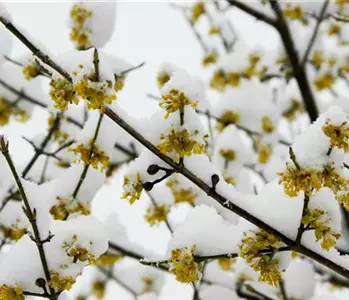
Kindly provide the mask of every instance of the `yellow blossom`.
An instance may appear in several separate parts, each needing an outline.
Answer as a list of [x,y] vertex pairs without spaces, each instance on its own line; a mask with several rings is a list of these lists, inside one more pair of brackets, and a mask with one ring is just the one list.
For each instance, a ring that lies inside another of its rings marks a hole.
[[145,293],[150,293],[154,291],[154,286],[153,288],[154,282],[153,278],[149,277],[142,277],[142,281],[144,284],[144,288],[142,290],[143,295]]
[[73,103],[78,105],[79,101],[75,94],[74,88],[72,84],[64,78],[59,77],[61,78],[52,79],[50,83],[51,88],[49,93],[51,97],[55,104],[54,103],[55,108],[56,108],[62,111],[65,111],[68,106],[68,104],[72,104]]
[[14,116],[16,120],[20,122],[24,122],[28,120],[29,119],[29,115],[24,110],[20,109],[13,104],[9,103],[5,98],[1,97],[0,98],[0,126],[4,126],[8,124],[12,116]]
[[318,91],[321,91],[325,89],[331,88],[335,83],[336,79],[333,74],[329,73],[331,72],[326,72],[315,79],[313,83],[315,87]]
[[170,74],[164,71],[163,71],[159,72],[159,73],[157,77],[158,86],[161,88],[169,81],[171,76],[170,75]]
[[91,81],[90,78],[92,75],[88,76],[85,76],[74,85],[75,92],[83,99],[87,99],[88,103],[87,105],[88,109],[98,109],[102,113],[103,113],[107,105],[112,103],[116,99],[116,95],[110,93],[112,86],[112,81],[97,82]]
[[218,122],[216,126],[216,129],[221,132],[227,125],[232,124],[238,124],[238,123],[240,119],[240,114],[236,112],[232,111],[225,111],[219,118]]
[[228,83],[229,78],[227,74],[221,69],[219,69],[215,71],[212,78],[210,82],[210,87],[220,92],[223,92]]
[[283,184],[284,190],[287,195],[291,197],[295,197],[298,196],[299,192],[302,191],[309,196],[313,190],[318,190],[322,187],[321,178],[316,170],[310,169],[304,169],[298,170],[296,167],[292,166],[288,163],[286,163],[286,171],[278,174],[281,177],[279,181],[280,184]]
[[206,145],[204,143],[200,143],[191,137],[190,133],[185,129],[181,129],[177,131],[173,130],[167,135],[162,134],[160,137],[160,143],[156,146],[163,154],[174,154],[173,160],[178,163],[180,158],[182,158],[186,156],[190,156],[194,154],[201,154],[205,152]]
[[4,237],[15,241],[18,241],[23,235],[27,233],[27,229],[25,228],[20,228],[16,223],[16,225],[8,227],[4,226],[1,226],[1,230],[3,231]]
[[225,176],[224,179],[227,183],[234,186],[236,185],[236,181],[234,177],[230,176]]
[[75,280],[73,277],[69,276],[65,277],[61,277],[59,273],[57,272],[51,272],[51,279],[49,282],[49,286],[52,288],[60,290],[58,291],[70,290],[75,282]]
[[271,133],[273,132],[275,128],[272,120],[267,116],[262,116],[262,128],[265,133]]
[[[62,131],[60,130],[62,129],[58,128],[54,131],[53,135],[53,139],[60,145],[61,145],[64,143],[65,143],[69,136],[68,133]],[[52,113],[50,113],[50,117],[48,119],[48,126],[47,130],[50,131],[55,122],[56,116]],[[61,120],[65,119],[64,118],[63,114],[62,116],[61,114]],[[70,165],[69,163],[68,167]]]
[[222,257],[218,259],[218,263],[221,268],[225,271],[227,271],[231,270],[232,265],[236,262],[236,258],[230,258]]
[[349,136],[349,127],[348,127],[346,122],[345,122],[340,125],[334,125],[330,123],[329,119],[324,126],[322,128],[324,134],[330,138],[330,145],[332,148],[335,147],[342,149],[346,152],[348,152],[349,150],[349,146],[348,142]]
[[334,23],[330,25],[328,29],[328,34],[329,36],[338,35],[340,33],[341,29],[340,25],[336,23]]
[[75,214],[88,215],[90,214],[90,210],[87,206],[72,198],[67,198],[57,197],[58,204],[55,205],[51,207],[49,213],[50,211],[51,216],[56,220],[66,220],[70,214]]
[[213,25],[212,25],[209,30],[209,35],[215,35],[220,33],[221,32],[221,28],[219,26]]
[[6,285],[1,285],[0,288],[0,300],[24,300],[25,298],[25,296],[23,294],[23,289],[19,287],[10,287]]
[[208,65],[216,63],[218,58],[218,52],[214,50],[214,51],[207,53],[204,57],[202,61],[202,65],[204,66],[208,66]]
[[255,271],[260,273],[259,281],[267,283],[271,285],[277,286],[278,282],[282,279],[281,275],[281,271],[279,267],[279,262],[277,258],[273,258],[273,254],[266,254],[260,253],[261,250],[273,248],[277,249],[281,247],[281,244],[275,236],[264,231],[265,230],[260,230],[257,232],[244,233],[244,237],[239,247],[240,249],[240,255]]
[[297,113],[301,113],[305,112],[305,110],[304,106],[301,102],[296,99],[293,98],[289,101],[291,101],[291,104],[288,109],[283,112],[283,117],[284,117],[290,121],[291,121],[295,120],[296,116]]
[[135,176],[131,176],[125,175],[123,184],[124,192],[121,198],[122,199],[126,199],[128,200],[130,204],[132,204],[137,200],[139,199],[143,190],[143,184],[140,179],[140,175],[138,172]]
[[303,22],[301,23],[305,23],[306,22],[304,18],[304,13],[300,5],[295,5],[294,7],[291,3],[287,3],[284,10],[283,9],[283,14],[286,18],[294,20],[299,20]]
[[102,255],[96,260],[96,264],[100,266],[107,266],[112,265],[120,261],[122,257],[120,255],[110,254],[107,253]]
[[196,248],[195,246],[190,250],[187,248],[172,250],[171,261],[172,267],[170,270],[170,272],[176,275],[176,280],[183,283],[191,283],[199,280],[200,278],[199,274],[202,268],[202,265],[196,262],[194,256]]
[[155,207],[148,208],[145,217],[144,217],[146,221],[151,225],[149,226],[154,226],[154,225],[162,222],[166,220],[168,212],[169,212],[169,207],[163,204],[164,205],[159,205]]
[[166,119],[168,118],[169,114],[176,112],[178,110],[182,109],[186,106],[189,105],[196,109],[198,103],[194,101],[194,102],[189,99],[186,95],[186,94],[182,92],[175,89],[171,89],[167,94],[163,95],[162,96],[162,100],[159,104],[160,107],[167,111],[165,118]]
[[203,2],[197,2],[192,6],[191,13],[191,21],[192,23],[196,23],[198,21],[199,17],[205,13],[205,6]]
[[29,81],[37,76],[38,76],[40,69],[38,64],[34,62],[31,62],[24,66],[24,67],[22,71],[25,78],[25,79]]
[[321,66],[325,61],[322,54],[318,51],[314,51],[312,55],[312,61],[315,67],[320,68]]
[[105,295],[106,287],[106,282],[99,280],[92,282],[92,286],[91,291],[94,296],[98,299],[103,299]]
[[264,164],[266,164],[269,160],[272,154],[272,147],[269,145],[265,144],[261,144],[259,145],[258,146],[258,159],[259,163]]
[[78,50],[82,50],[87,49],[92,46],[89,38],[91,31],[85,27],[86,20],[87,21],[92,15],[92,11],[83,6],[83,4],[75,4],[72,8],[70,12],[70,17],[73,22],[73,26],[70,35],[70,39],[74,42],[76,43],[77,47]]
[[227,161],[234,161],[236,158],[236,152],[232,149],[221,149],[219,152],[222,157]]
[[185,202],[192,206],[194,206],[196,197],[197,196],[192,189],[193,188],[189,188],[181,187],[179,182],[176,177],[173,177],[166,182],[166,186],[168,186],[171,190],[174,197],[174,200],[176,204]]
[[240,85],[241,79],[241,74],[237,72],[229,72],[228,74],[228,78],[227,80],[228,84],[232,87],[238,87]]
[[331,228],[323,220],[323,218],[327,213],[322,210],[318,209],[307,209],[306,213],[302,219],[302,223],[308,228],[314,230],[315,236],[317,241],[321,240],[321,247],[325,250],[329,251],[333,247],[335,246],[338,239],[340,238],[341,234],[333,232]]
[[101,171],[104,171],[107,167],[109,163],[109,158],[107,154],[97,146],[93,138],[91,138],[87,146],[83,144],[78,145],[74,148],[69,148],[69,150],[73,152],[75,155],[80,154],[80,159],[85,165],[89,165],[96,169],[100,168]]
[[115,78],[114,91],[117,92],[121,91],[123,89],[125,80],[125,76],[123,75],[115,75]]

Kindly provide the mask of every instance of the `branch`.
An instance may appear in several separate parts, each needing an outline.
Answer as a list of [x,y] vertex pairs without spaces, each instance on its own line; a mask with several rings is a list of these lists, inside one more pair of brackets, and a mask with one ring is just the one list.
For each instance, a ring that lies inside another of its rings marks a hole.
[[301,65],[304,67],[307,61],[309,55],[311,51],[317,36],[320,28],[320,26],[324,19],[324,17],[330,1],[329,0],[325,0],[319,16],[317,19],[317,22],[314,31],[306,49]]
[[16,183],[22,199],[24,206],[23,210],[29,221],[33,230],[34,237],[34,241],[37,247],[45,276],[46,280],[46,285],[47,283],[49,288],[50,294],[49,298],[53,300],[57,299],[55,292],[49,285],[50,279],[50,273],[47,261],[43,246],[44,242],[41,238],[40,233],[36,221],[36,209],[32,210],[25,192],[20,178],[19,177],[15,167],[10,156],[8,148],[8,143],[3,136],[0,136],[0,150],[8,164],[9,167]]
[[231,5],[252,16],[259,20],[264,22],[270,25],[275,27],[276,23],[276,20],[256,10],[250,6],[244,3],[242,3],[246,1],[232,0],[228,0],[227,2]]

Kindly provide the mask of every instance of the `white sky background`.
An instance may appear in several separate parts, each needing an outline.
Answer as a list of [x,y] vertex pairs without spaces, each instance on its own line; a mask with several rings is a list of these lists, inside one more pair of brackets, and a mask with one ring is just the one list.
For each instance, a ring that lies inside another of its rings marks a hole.
[[[133,1],[118,2],[116,28],[113,38],[103,49],[108,53],[124,59],[132,64],[138,64],[143,61],[147,62],[144,67],[132,73],[127,79],[125,89],[117,99],[132,115],[143,116],[149,116],[156,108],[156,102],[147,98],[145,94],[149,92],[159,94],[156,83],[156,73],[160,65],[164,62],[170,62],[179,67],[184,67],[191,75],[208,76],[201,66],[202,51],[181,12],[169,6],[169,2]],[[51,53],[58,54],[74,49],[69,39],[69,32],[66,24],[71,6],[70,2],[57,2],[5,1],[6,5],[11,13],[15,22],[23,27],[49,49]],[[119,176],[99,192],[94,202],[96,209],[95,214],[103,220],[107,214],[113,210],[117,211],[121,220],[126,226],[131,239],[154,251],[164,251],[169,237],[165,227],[151,228],[143,221],[144,210],[147,205],[147,200],[143,199],[130,207],[128,203],[119,199],[120,193],[121,178]],[[268,49],[276,48],[277,42],[276,33],[241,12],[233,11],[231,19],[234,27],[238,29],[242,38],[249,44],[261,44]],[[37,111],[28,124],[11,126],[5,129],[12,145],[11,151],[15,156],[16,161],[25,161],[29,156],[30,146],[20,138],[20,134],[29,137],[41,132],[45,132],[46,126],[46,114],[42,111]],[[159,299],[190,299],[191,287],[182,285],[172,280]],[[28,52],[23,45],[15,40],[11,58]],[[106,299],[128,299],[126,293],[118,290]]]

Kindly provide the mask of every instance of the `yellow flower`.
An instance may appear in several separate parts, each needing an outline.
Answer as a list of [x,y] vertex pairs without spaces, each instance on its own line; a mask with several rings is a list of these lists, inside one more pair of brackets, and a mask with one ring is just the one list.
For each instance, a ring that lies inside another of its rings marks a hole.
[[91,291],[94,296],[98,299],[103,299],[105,295],[106,287],[106,282],[99,280],[92,282],[92,287]]
[[205,13],[205,6],[203,2],[197,2],[192,6],[191,15],[191,21],[192,23],[196,23],[198,21],[199,17]]
[[304,225],[309,229],[313,229],[317,241],[321,240],[321,247],[325,250],[329,251],[333,247],[335,246],[338,239],[340,238],[341,234],[333,232],[331,228],[322,219],[327,213],[322,210],[318,209],[312,209],[314,210],[307,209],[306,213],[301,220]]
[[70,17],[73,22],[74,26],[72,28],[70,35],[70,39],[74,42],[76,42],[77,48],[79,50],[83,50],[88,48],[92,46],[91,42],[89,37],[91,32],[85,26],[86,21],[92,16],[92,11],[84,7],[83,4],[75,4],[72,8],[70,12]]
[[226,111],[219,117],[219,121],[217,122],[216,129],[221,132],[227,125],[232,124],[238,124],[238,123],[240,119],[240,114],[236,112],[232,111]]
[[297,168],[292,166],[288,163],[286,163],[286,172],[276,174],[281,177],[279,181],[280,184],[283,184],[284,190],[287,195],[291,197],[295,197],[302,191],[309,196],[314,189],[318,191],[322,187],[321,178],[316,170],[310,169],[298,170]]
[[305,112],[305,110],[304,106],[301,102],[296,99],[293,98],[289,101],[291,101],[291,104],[289,108],[283,112],[283,117],[284,117],[290,121],[291,121],[295,120],[296,116],[297,113],[301,113]]
[[196,197],[196,195],[192,189],[190,188],[185,188],[181,187],[179,182],[176,177],[173,177],[167,181],[166,184],[171,190],[174,197],[174,200],[176,204],[185,202],[192,206],[194,206]]
[[156,147],[164,154],[174,154],[173,160],[178,163],[180,158],[182,158],[186,156],[190,156],[194,154],[201,154],[205,152],[206,145],[204,143],[200,143],[193,139],[192,138],[189,133],[186,129],[181,129],[177,131],[173,130],[167,135],[162,134],[160,138],[160,142]]
[[259,251],[266,249],[270,249],[274,248],[277,249],[281,247],[281,244],[275,236],[268,233],[263,230],[259,230],[258,232],[254,232],[244,233],[244,238],[239,246],[240,250],[240,255],[255,271],[260,273],[259,281],[267,283],[271,285],[277,286],[279,281],[282,279],[281,275],[281,271],[279,267],[279,263],[278,259],[273,258],[273,254],[264,254]]
[[21,228],[16,225],[8,227],[4,226],[1,226],[1,230],[3,231],[4,237],[12,240],[17,241],[25,234],[27,233],[27,229],[25,228]]
[[77,214],[85,215],[89,215],[90,213],[90,209],[84,204],[72,198],[71,199],[67,198],[65,198],[57,197],[58,204],[55,205],[51,207],[49,213],[50,211],[51,216],[56,220],[66,220],[70,214],[79,213]]
[[236,184],[236,181],[234,177],[230,176],[225,176],[224,179],[227,183],[233,186],[237,185]]
[[159,73],[157,77],[157,80],[159,88],[162,88],[170,79],[170,74],[164,71],[163,71],[159,72]]
[[221,257],[223,258],[219,258],[218,261],[219,266],[225,271],[230,271],[232,266],[236,261],[236,258],[231,258]]
[[39,69],[40,71],[38,64],[34,62],[31,62],[24,66],[24,67],[22,71],[25,78],[25,79],[29,81],[39,75]]
[[229,78],[225,72],[221,69],[219,69],[215,71],[212,78],[210,82],[210,87],[220,92],[223,92],[228,83]]
[[79,101],[75,94],[74,88],[72,84],[64,78],[55,78],[57,79],[52,79],[50,83],[51,88],[49,93],[51,97],[55,104],[54,107],[62,111],[65,111],[68,105],[73,103],[77,105]]
[[218,52],[214,50],[211,52],[207,53],[204,57],[202,61],[202,65],[204,66],[208,66],[208,65],[216,63],[218,58]]
[[115,75],[115,78],[114,91],[117,92],[121,91],[123,89],[125,80],[125,76],[123,75]]
[[273,132],[275,128],[272,120],[267,116],[262,116],[262,128],[265,133],[269,133],[269,134]]
[[238,87],[240,84],[241,78],[241,74],[237,72],[231,72],[229,73],[228,74],[228,84],[232,87]]
[[326,72],[315,79],[313,83],[315,87],[318,91],[321,91],[332,87],[335,83],[336,79],[333,74],[329,73],[331,72]]
[[200,278],[199,274],[202,268],[202,265],[195,262],[194,254],[196,249],[195,245],[191,250],[185,247],[185,248],[173,250],[172,251],[171,261],[172,267],[170,270],[170,272],[176,275],[176,280],[183,283],[191,283],[199,280]]
[[59,273],[57,272],[51,272],[51,279],[49,282],[49,286],[52,288],[60,290],[58,291],[70,290],[75,282],[75,278],[74,280],[73,277],[69,276],[65,277],[61,277]]
[[148,208],[145,217],[144,217],[146,221],[151,225],[149,226],[154,226],[154,225],[162,222],[166,220],[169,211],[169,207],[163,204],[164,205],[159,205],[155,207]]
[[87,105],[88,109],[98,109],[102,113],[103,113],[107,105],[112,103],[116,99],[116,95],[107,93],[111,91],[112,83],[111,81],[97,82],[91,81],[88,76],[85,76],[75,84],[74,88],[76,92],[82,99],[86,99],[89,103]]
[[328,29],[328,35],[330,36],[337,35],[339,34],[341,30],[341,26],[339,24],[335,23],[333,23],[333,25],[332,23]]
[[232,149],[221,149],[219,152],[222,157],[227,161],[234,161],[236,158],[236,152]]
[[159,104],[159,106],[165,110],[167,112],[165,116],[165,119],[167,119],[170,113],[174,113],[178,110],[182,109],[187,105],[189,105],[196,109],[197,103],[198,102],[193,102],[185,95],[186,94],[175,89],[171,89],[166,95],[162,95],[162,100]]
[[121,198],[122,199],[127,199],[131,205],[132,204],[137,200],[139,200],[140,197],[143,190],[143,184],[140,179],[140,175],[138,172],[137,174],[133,176],[127,175],[124,176],[124,180],[123,185],[124,192]]
[[287,3],[283,12],[284,16],[287,18],[295,20],[303,20],[304,16],[304,13],[302,9],[299,5],[292,6],[292,4],[291,3]]
[[99,169],[103,172],[108,166],[109,162],[109,158],[106,153],[97,146],[93,138],[91,138],[87,146],[83,144],[80,144],[74,148],[69,148],[69,150],[73,152],[75,155],[80,154],[80,159],[85,165],[89,165],[96,169],[101,168]]
[[346,122],[338,126],[339,125],[334,125],[330,123],[329,119],[324,126],[322,128],[324,134],[330,138],[330,144],[332,148],[335,147],[342,149],[346,152],[348,152],[349,150],[349,146],[348,142],[349,136],[349,127],[348,127]]
[[143,295],[145,293],[149,293],[154,291],[154,286],[153,288],[154,282],[153,278],[149,277],[142,277],[142,281],[144,284],[144,288],[142,290]]
[[266,164],[269,160],[272,154],[272,147],[269,145],[265,144],[261,144],[257,146],[258,150],[258,159],[259,163],[264,164]]
[[212,25],[209,30],[209,35],[215,35],[220,33],[221,32],[221,28],[219,26],[213,25]]
[[10,120],[11,117],[14,116],[16,120],[20,122],[24,122],[28,120],[29,116],[25,110],[20,109],[13,104],[9,103],[5,98],[1,97],[0,98],[0,126],[4,126],[8,124]]
[[96,264],[100,266],[109,266],[114,264],[120,261],[122,257],[119,255],[109,254],[107,253],[102,255],[96,260]]
[[0,300],[24,300],[25,298],[23,294],[23,289],[19,287],[10,287],[6,285],[1,285],[0,288]]
[[94,264],[96,261],[94,254],[89,252],[86,248],[82,247],[77,244],[76,243],[78,237],[74,234],[71,239],[71,242],[64,241],[62,244],[62,249],[64,249],[68,257],[72,257],[73,259],[73,263],[75,263],[78,261],[82,262],[86,262],[89,264]]

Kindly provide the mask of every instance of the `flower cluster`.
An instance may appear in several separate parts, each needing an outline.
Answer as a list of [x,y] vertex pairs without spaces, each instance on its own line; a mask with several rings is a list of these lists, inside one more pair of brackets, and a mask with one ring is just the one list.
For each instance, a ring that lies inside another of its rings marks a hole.
[[166,120],[170,114],[182,109],[186,106],[189,105],[193,107],[194,109],[197,105],[197,102],[193,102],[186,96],[184,92],[179,91],[175,89],[171,89],[167,94],[163,95],[162,96],[162,100],[159,104],[159,106],[165,110],[167,112],[165,116]]
[[166,182],[166,186],[169,187],[173,195],[175,203],[180,203],[185,202],[189,204],[190,205],[194,206],[196,197],[197,197],[196,193],[193,191],[192,187],[183,185],[180,181],[177,175],[172,175],[170,179]]
[[331,123],[329,119],[323,127],[322,127],[324,134],[330,138],[330,145],[332,148],[336,147],[342,149],[346,152],[348,152],[349,150],[349,128],[346,122],[345,122],[338,126],[338,125],[331,124]]
[[191,283],[200,280],[200,273],[202,269],[202,265],[196,262],[194,256],[196,248],[195,246],[190,249],[186,248],[172,250],[171,259],[171,267],[170,272],[176,275],[176,280],[183,283]]
[[58,196],[57,198],[58,204],[55,205],[50,208],[50,213],[55,220],[65,220],[70,216],[68,215],[74,214],[89,215],[90,213],[90,209],[86,205],[86,204],[80,202],[75,199],[71,198],[63,198]]
[[93,138],[91,138],[87,146],[83,143],[79,144],[74,148],[70,148],[70,152],[71,150],[75,155],[80,154],[80,159],[85,165],[89,165],[96,169],[100,168],[101,171],[103,171],[108,167],[109,163],[109,158],[107,154],[96,145],[96,143]]
[[121,198],[123,199],[127,199],[132,205],[135,201],[140,199],[143,189],[143,184],[141,180],[140,173],[138,172],[134,175],[125,175],[124,177],[123,186],[124,192]]
[[74,90],[74,86],[69,81],[64,78],[60,77],[54,79],[52,79],[50,83],[51,88],[49,93],[51,97],[55,104],[54,106],[58,109],[62,111],[64,111],[67,109],[68,105],[74,103],[74,104],[78,104],[79,103],[79,99],[77,98]]
[[169,207],[167,205],[163,204],[164,205],[151,206],[153,207],[148,208],[146,212],[145,219],[150,225],[151,226],[153,226],[162,222],[166,220],[169,211]]
[[70,35],[70,39],[75,43],[78,50],[82,50],[87,49],[92,46],[91,44],[90,37],[89,37],[91,33],[89,29],[85,26],[88,21],[92,15],[92,11],[87,9],[82,3],[80,4],[75,4],[72,8],[70,12],[70,17],[73,23],[73,26]]
[[0,299],[3,300],[24,300],[25,298],[23,294],[23,289],[18,287],[10,287],[6,285],[1,285],[0,288]]
[[30,80],[38,76],[39,72],[40,72],[40,68],[38,64],[34,61],[35,62],[30,62],[25,65],[22,71],[25,78],[25,79],[29,81]]
[[28,114],[25,110],[21,109],[15,104],[9,103],[5,98],[1,97],[0,98],[0,126],[4,126],[7,125],[10,121],[11,117],[13,117],[19,122],[25,122],[29,119],[29,115]]
[[71,276],[61,277],[59,273],[57,272],[51,272],[50,276],[51,278],[49,284],[50,287],[56,289],[60,291],[69,290],[70,290],[75,282],[75,279]]
[[271,285],[277,286],[279,282],[282,278],[281,273],[279,266],[279,260],[273,256],[275,255],[273,251],[269,254],[265,254],[260,250],[267,249],[274,249],[276,250],[281,247],[281,244],[276,237],[262,230],[258,230],[260,231],[254,232],[244,233],[244,236],[240,245],[240,256],[256,271],[260,273],[259,280],[263,282],[267,283]]
[[191,13],[191,21],[192,23],[196,23],[203,14],[205,14],[205,6],[203,2],[200,1],[196,3],[192,6]]

